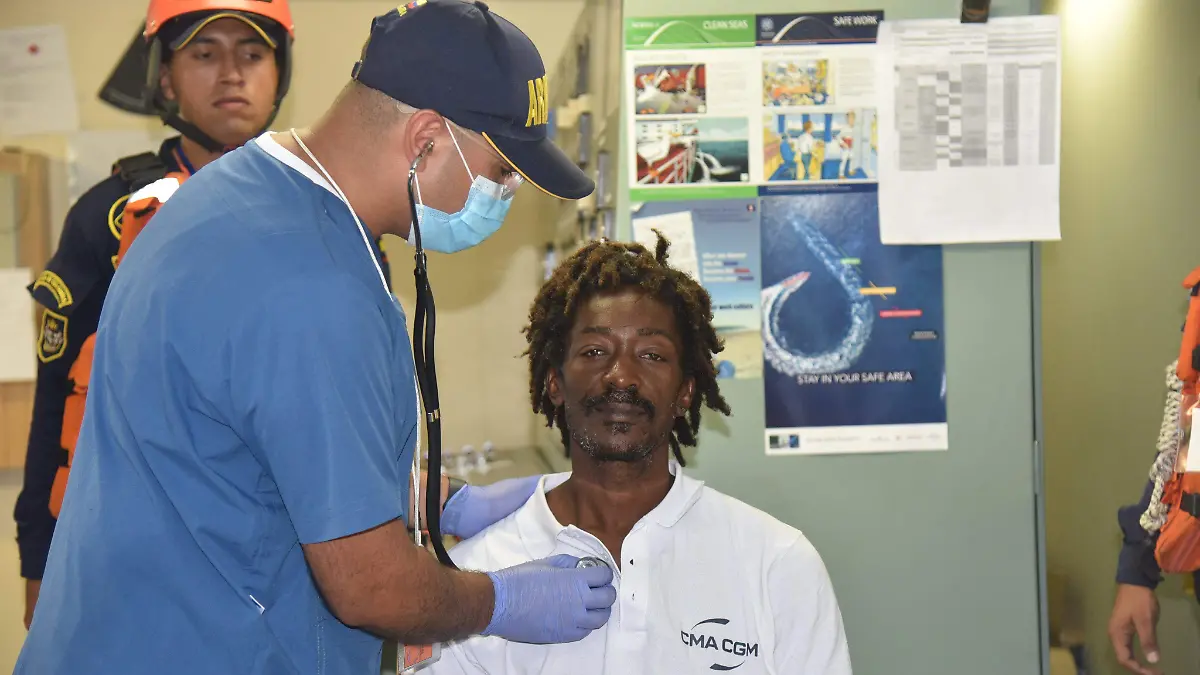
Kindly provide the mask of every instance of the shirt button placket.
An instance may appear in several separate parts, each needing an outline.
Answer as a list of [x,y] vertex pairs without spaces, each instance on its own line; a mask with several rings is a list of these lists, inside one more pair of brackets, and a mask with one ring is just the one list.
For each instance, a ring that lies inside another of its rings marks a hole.
[[641,632],[646,631],[648,597],[649,589],[648,581],[649,569],[642,544],[645,531],[644,526],[638,525],[627,538],[622,550],[623,590],[627,593],[628,615],[628,628]]

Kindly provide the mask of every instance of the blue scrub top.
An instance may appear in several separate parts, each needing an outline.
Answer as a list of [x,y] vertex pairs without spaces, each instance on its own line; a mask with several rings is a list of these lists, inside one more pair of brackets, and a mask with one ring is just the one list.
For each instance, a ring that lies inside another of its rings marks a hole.
[[23,675],[79,673],[314,673],[379,675],[381,640],[338,622],[319,596],[300,546],[351,535],[404,516],[417,431],[413,362],[402,311],[379,279],[368,250],[344,202],[252,142],[196,173],[165,203],[125,256],[106,300],[97,337],[85,418],[34,621],[14,672]]

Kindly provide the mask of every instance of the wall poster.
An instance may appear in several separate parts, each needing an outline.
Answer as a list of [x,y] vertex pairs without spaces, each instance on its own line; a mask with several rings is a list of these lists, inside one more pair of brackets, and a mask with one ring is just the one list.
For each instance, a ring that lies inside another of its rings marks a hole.
[[629,185],[635,241],[653,241],[652,227],[673,240],[672,264],[697,278],[713,296],[715,321],[728,346],[717,362],[722,377],[762,379],[765,395],[764,450],[773,455],[945,450],[947,446],[942,263],[940,246],[885,246],[880,242],[878,204],[878,132],[875,41],[883,11],[636,18],[627,20],[625,78],[630,108],[624,116],[629,142]]

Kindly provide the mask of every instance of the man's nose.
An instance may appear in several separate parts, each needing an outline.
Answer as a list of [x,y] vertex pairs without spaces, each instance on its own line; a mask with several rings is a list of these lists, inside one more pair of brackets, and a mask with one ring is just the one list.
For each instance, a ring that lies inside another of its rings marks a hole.
[[227,54],[221,58],[220,80],[223,84],[236,85],[243,84],[245,80],[240,63],[235,54]]
[[631,354],[617,353],[610,361],[608,370],[605,374],[605,383],[618,390],[624,390],[632,388],[636,391],[639,382],[636,356]]

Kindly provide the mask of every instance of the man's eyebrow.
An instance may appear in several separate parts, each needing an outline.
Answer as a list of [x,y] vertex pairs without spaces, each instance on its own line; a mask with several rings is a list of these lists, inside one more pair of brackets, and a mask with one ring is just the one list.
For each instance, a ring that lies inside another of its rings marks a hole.
[[[672,335],[669,331],[658,328],[639,328],[636,333],[640,336],[662,336],[670,338]],[[581,334],[599,334],[608,335],[613,333],[611,328],[604,326],[587,326],[581,329]]]

